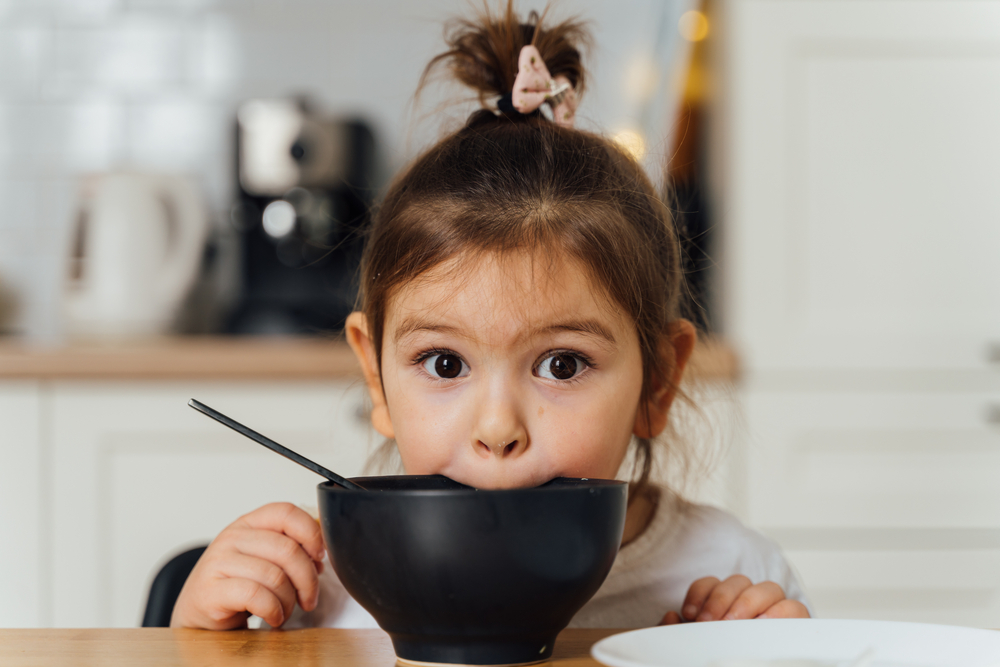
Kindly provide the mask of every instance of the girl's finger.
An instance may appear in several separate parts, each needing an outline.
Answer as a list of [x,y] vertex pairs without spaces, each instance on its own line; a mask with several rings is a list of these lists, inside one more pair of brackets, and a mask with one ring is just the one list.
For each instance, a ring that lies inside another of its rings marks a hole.
[[723,620],[753,619],[779,602],[785,599],[784,592],[778,584],[769,581],[750,586],[739,595],[722,617]]
[[268,561],[280,567],[288,577],[297,592],[299,603],[304,609],[313,609],[318,599],[318,577],[314,559],[305,552],[300,544],[288,536],[269,530],[232,529],[227,537],[228,545],[243,554]]
[[272,531],[285,534],[300,544],[307,553],[315,560],[322,560],[325,553],[325,547],[319,523],[303,510],[290,503],[271,503],[245,515],[231,525],[235,528],[240,527]]
[[240,553],[231,553],[225,560],[220,562],[216,571],[220,575],[228,578],[247,579],[260,584],[268,589],[278,597],[282,605],[283,612],[286,619],[291,613],[297,600],[297,591],[282,568],[272,562]]
[[803,603],[795,600],[784,599],[771,607],[756,617],[761,619],[772,618],[810,618],[809,612]]
[[697,621],[711,621],[721,619],[729,609],[735,600],[747,589],[751,587],[752,583],[748,578],[742,575],[734,575],[715,586],[696,618]]
[[663,626],[677,624],[681,623],[681,619],[678,613],[673,611],[669,611],[664,617],[661,621],[659,625]]
[[682,614],[684,618],[690,621],[695,620],[701,611],[704,604],[713,590],[721,581],[715,577],[707,577],[698,580],[693,583],[689,589],[682,607]]
[[[214,598],[217,605],[215,611],[218,615],[213,621],[223,623],[242,612],[248,612],[261,618],[274,628],[282,625],[286,618],[281,602],[275,594],[257,582],[246,579],[226,578],[216,581]],[[207,629],[227,629],[222,627],[209,627]]]

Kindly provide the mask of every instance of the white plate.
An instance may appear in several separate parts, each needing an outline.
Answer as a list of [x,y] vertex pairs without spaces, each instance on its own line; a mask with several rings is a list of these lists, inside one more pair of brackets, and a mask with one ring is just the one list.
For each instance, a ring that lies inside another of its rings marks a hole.
[[694,623],[650,628],[614,635],[596,643],[591,652],[595,659],[611,667],[773,667],[835,667],[842,662],[847,664],[870,648],[875,650],[870,667],[1000,667],[1000,631],[937,625],[876,621],[809,619],[775,619]]

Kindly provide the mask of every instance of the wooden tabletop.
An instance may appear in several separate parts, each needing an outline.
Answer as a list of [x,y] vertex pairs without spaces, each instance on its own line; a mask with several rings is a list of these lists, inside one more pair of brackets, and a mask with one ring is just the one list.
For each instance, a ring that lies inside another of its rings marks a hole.
[[[342,340],[314,338],[291,338],[192,336],[97,344],[78,343],[56,348],[33,347],[11,342],[0,342],[0,379],[176,380],[323,380],[360,377],[360,370],[353,353]],[[708,338],[700,341],[689,363],[686,378],[693,381],[736,381],[739,371],[736,356],[730,347],[716,339]]]
[[[89,667],[93,666],[110,667],[316,667],[325,666],[348,667],[389,667],[397,663],[389,637],[380,630],[349,630],[327,629],[240,631],[228,632],[146,628],[142,629],[0,629],[0,665],[7,667]],[[621,630],[568,629],[558,637],[550,664],[560,667],[594,667],[599,664],[590,657],[590,649],[597,641]]]

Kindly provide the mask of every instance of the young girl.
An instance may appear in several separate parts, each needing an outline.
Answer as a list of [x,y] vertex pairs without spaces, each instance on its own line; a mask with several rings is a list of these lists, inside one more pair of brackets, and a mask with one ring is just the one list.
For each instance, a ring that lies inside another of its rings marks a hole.
[[[394,181],[374,219],[361,270],[361,310],[350,315],[345,333],[362,366],[373,405],[372,426],[396,444],[407,474],[440,474],[481,489],[530,487],[557,477],[615,478],[630,446],[637,448],[640,476],[632,483],[622,548],[604,585],[573,620],[574,626],[627,628],[685,621],[809,616],[802,589],[777,547],[721,510],[689,504],[648,482],[654,439],[662,433],[697,334],[680,313],[682,277],[677,235],[666,208],[636,162],[603,137],[571,128],[585,76],[575,44],[585,37],[579,23],[542,26],[534,15],[523,25],[509,4],[502,14],[459,25],[448,41],[451,48],[428,66],[444,63],[489,106],[472,114],[465,126],[430,149]],[[373,618],[348,595],[327,562],[318,523],[292,504],[271,504],[244,516],[220,533],[194,568],[175,606],[171,625],[217,629],[244,627],[251,613],[273,626],[376,627]]]

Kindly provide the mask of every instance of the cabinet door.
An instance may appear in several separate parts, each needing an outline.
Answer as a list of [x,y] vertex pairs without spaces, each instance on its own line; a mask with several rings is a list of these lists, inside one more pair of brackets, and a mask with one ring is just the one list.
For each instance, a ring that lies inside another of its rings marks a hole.
[[751,522],[766,529],[796,527],[825,528],[925,528],[1000,529],[1000,429],[995,422],[1000,392],[925,393],[833,392],[750,392],[746,396],[747,422],[751,437],[746,450],[748,481],[748,511]]
[[746,397],[747,425],[751,435],[745,450],[750,521],[780,543],[798,570],[818,616],[944,623],[989,627],[1000,625],[1000,483],[1000,430],[996,423],[1000,391],[954,392],[879,392],[875,381],[867,391],[748,391]]
[[138,626],[151,578],[168,557],[184,548],[207,543],[224,527],[243,514],[271,501],[286,501],[315,507],[318,476],[284,459],[189,408],[185,403],[192,396],[347,477],[360,474],[375,439],[361,417],[362,383],[286,384],[272,383],[216,384],[172,383],[59,383],[52,390],[51,420],[54,470],[49,488],[54,526],[53,568],[54,624],[59,627]]
[[740,346],[748,368],[983,368],[1000,338],[1000,196],[1000,3],[933,0],[916,2],[866,1],[735,0],[723,3],[719,13],[724,78],[716,163],[723,188],[720,264],[725,275],[722,323],[731,339]]
[[41,419],[39,388],[37,382],[0,382],[0,601],[0,627],[35,627],[46,624],[47,614],[44,568],[49,556],[43,522],[45,514],[44,500],[40,492],[44,457],[40,433]]

